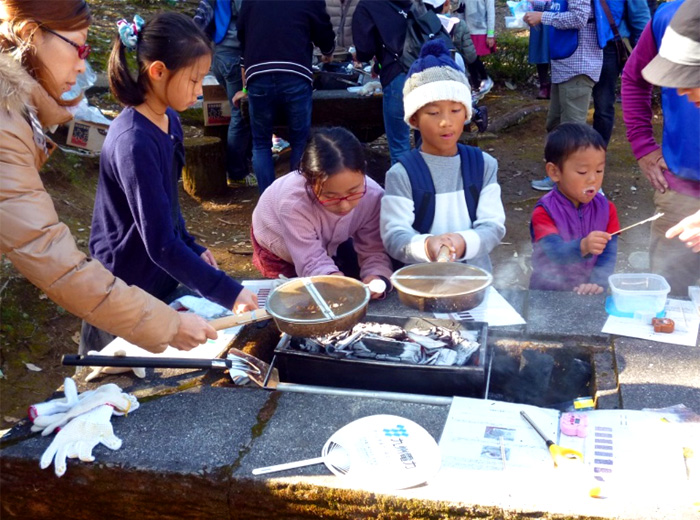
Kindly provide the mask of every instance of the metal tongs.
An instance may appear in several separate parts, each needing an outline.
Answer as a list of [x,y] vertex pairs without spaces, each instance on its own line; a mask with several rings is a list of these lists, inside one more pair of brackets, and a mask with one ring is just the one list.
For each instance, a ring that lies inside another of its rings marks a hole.
[[[259,386],[264,387],[266,374],[270,371],[269,365],[261,360],[236,348],[230,348],[226,358],[198,358],[150,356],[114,356],[92,355],[63,355],[62,364],[68,366],[89,366],[162,368],[179,369],[217,369],[228,370],[234,382],[239,385],[246,384],[250,379]],[[274,373],[270,375],[273,379],[277,377]]]

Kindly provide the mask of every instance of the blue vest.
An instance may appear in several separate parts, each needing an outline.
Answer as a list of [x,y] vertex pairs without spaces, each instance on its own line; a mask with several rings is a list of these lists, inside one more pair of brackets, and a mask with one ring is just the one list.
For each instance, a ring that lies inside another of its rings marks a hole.
[[[412,195],[414,203],[415,218],[412,227],[422,234],[427,234],[431,229],[435,213],[435,198],[436,192],[430,171],[418,148],[414,149],[401,156],[398,160],[404,167],[411,183]],[[458,144],[461,163],[461,171],[463,182],[463,189],[470,218],[473,224],[476,220],[476,213],[480,192],[483,186],[484,166],[483,152],[479,148],[465,145]]]
[[[614,33],[603,8],[600,3],[600,0],[594,0],[594,11],[598,44],[602,48],[606,47],[607,43],[615,38]],[[606,0],[606,2],[619,32],[623,18],[625,9],[625,0]]]
[[[610,209],[608,200],[599,193],[588,203],[580,205],[577,209],[556,187],[536,203],[535,208],[543,207],[553,221],[562,240],[566,242],[582,239],[593,231],[606,231],[609,219]],[[574,263],[563,264],[558,263],[547,257],[539,243],[533,243],[533,250],[532,261],[533,271],[530,281],[530,289],[547,290],[562,290],[569,291],[580,284],[589,282],[599,255],[592,255]],[[531,236],[534,242],[534,231],[531,223],[530,228]]]
[[[557,60],[568,58],[576,51],[579,43],[579,29],[558,29],[549,25],[549,39],[550,59]],[[564,12],[568,11],[568,0],[552,0],[548,9],[551,12]]]
[[[663,129],[662,152],[670,171],[682,178],[696,181],[700,181],[700,110],[684,96],[679,96],[675,88],[661,88],[662,107],[664,116]],[[661,45],[661,41],[671,19],[684,0],[678,0],[660,5],[655,14],[652,21],[652,29],[658,50]]]

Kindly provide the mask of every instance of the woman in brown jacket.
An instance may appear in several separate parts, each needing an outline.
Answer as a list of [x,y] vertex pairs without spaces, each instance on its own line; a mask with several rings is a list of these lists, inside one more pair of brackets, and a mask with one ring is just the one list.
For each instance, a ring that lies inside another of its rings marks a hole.
[[89,48],[86,43],[91,16],[85,0],[1,0],[0,10],[0,252],[8,257],[18,270],[60,306],[98,327],[154,352],[161,352],[168,344],[186,351],[216,336],[216,332],[201,318],[193,314],[180,313],[138,288],[129,286],[114,276],[98,262],[87,258],[77,247],[68,227],[59,221],[53,204],[40,179],[39,170],[55,147],[45,136],[42,129],[66,122],[72,118],[60,96],[69,90],[84,69]]

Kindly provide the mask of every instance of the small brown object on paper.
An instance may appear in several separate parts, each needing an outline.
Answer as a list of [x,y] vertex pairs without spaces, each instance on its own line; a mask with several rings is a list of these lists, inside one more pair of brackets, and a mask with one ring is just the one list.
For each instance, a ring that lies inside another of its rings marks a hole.
[[654,329],[654,332],[663,333],[674,333],[675,324],[673,320],[669,318],[652,318],[652,325]]

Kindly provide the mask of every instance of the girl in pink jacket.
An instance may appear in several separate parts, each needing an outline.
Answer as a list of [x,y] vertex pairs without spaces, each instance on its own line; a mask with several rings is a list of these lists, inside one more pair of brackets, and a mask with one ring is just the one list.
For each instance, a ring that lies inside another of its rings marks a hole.
[[[366,165],[361,145],[355,136],[344,128],[337,127],[319,131],[310,138],[301,160],[300,169],[276,180],[262,195],[253,213],[252,223],[253,263],[264,276],[274,278],[281,274],[285,276],[342,275],[355,277],[367,283],[375,279],[387,279],[392,273],[392,263],[384,249],[379,230],[380,203],[384,190],[372,179],[364,174]],[[373,297],[382,296],[373,292]]]

